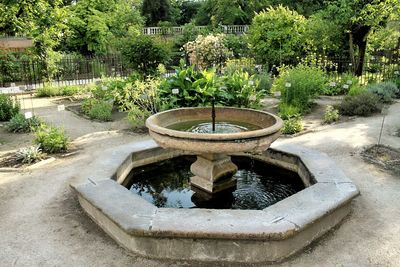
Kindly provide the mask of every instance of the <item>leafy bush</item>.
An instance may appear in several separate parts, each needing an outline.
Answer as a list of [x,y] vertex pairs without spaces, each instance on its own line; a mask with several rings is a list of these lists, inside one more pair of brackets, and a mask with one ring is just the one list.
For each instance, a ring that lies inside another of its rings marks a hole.
[[295,116],[283,121],[283,126],[281,130],[282,133],[285,134],[290,134],[288,135],[294,134],[300,132],[303,128],[300,116]]
[[68,146],[69,142],[68,138],[63,130],[59,128],[43,124],[34,129],[34,142],[39,146],[42,151],[49,153],[56,153],[66,151]]
[[82,104],[81,108],[85,115],[86,114],[91,119],[103,121],[110,121],[112,118],[112,113],[113,105],[109,102],[102,100],[95,99],[91,98],[85,100]]
[[346,115],[351,115],[368,116],[372,114],[381,110],[381,105],[379,101],[379,97],[370,92],[363,92],[356,95],[350,96],[346,96],[340,104],[338,108],[341,114]]
[[392,102],[394,98],[396,98],[399,93],[399,89],[395,83],[391,82],[380,82],[382,83],[377,83],[368,85],[367,88],[368,91],[378,96],[381,102],[386,103],[390,103]]
[[36,162],[44,158],[45,155],[41,150],[39,146],[32,146],[28,147],[19,149],[16,153],[16,157],[19,162],[30,164]]
[[76,86],[70,85],[66,86],[62,86],[60,90],[61,90],[62,96],[72,96],[78,94],[82,89],[82,87],[75,85]]
[[122,53],[125,59],[130,65],[132,67],[140,73],[144,75],[147,74],[151,74],[155,72],[159,64],[165,64],[169,60],[170,56],[170,47],[160,40],[151,37],[146,35],[142,35],[132,38],[126,43]]
[[[119,93],[118,92],[122,91],[125,86],[127,82],[126,79],[120,78],[108,77],[110,78],[103,78],[100,83],[99,83],[95,86],[91,92],[92,96],[96,99],[108,101],[112,101],[115,100],[115,95]],[[118,102],[117,99],[116,102]]]
[[281,63],[292,63],[293,59],[302,55],[304,42],[304,36],[306,19],[295,11],[291,11],[286,7],[280,5],[276,7],[270,7],[256,15],[253,19],[253,21],[249,31],[249,40],[250,46],[257,60],[263,64],[276,65],[281,65]]
[[312,100],[320,93],[324,91],[327,82],[327,78],[324,72],[318,68],[301,65],[295,67],[283,72],[280,77],[275,80],[273,86],[275,91],[281,91],[281,101],[286,104],[292,105],[299,108],[300,112],[303,113],[307,112],[309,110]]
[[258,81],[257,89],[259,90],[263,90],[266,93],[270,93],[270,92],[272,85],[272,80],[270,74],[267,72],[259,72],[254,75],[256,81],[257,79]]
[[235,58],[240,58],[248,56],[249,52],[247,38],[245,35],[237,35],[229,34],[228,36],[227,34],[223,40],[224,45],[228,50],[232,52],[232,56]]
[[365,86],[355,85],[357,86],[352,86],[349,91],[348,94],[350,96],[358,95],[359,94],[367,91],[366,87]]
[[133,105],[129,110],[128,113],[128,120],[132,126],[133,129],[140,129],[144,128],[146,119],[152,114],[151,112],[147,110],[143,110],[138,107]]
[[280,103],[279,106],[279,114],[278,114],[283,120],[287,120],[291,118],[300,116],[301,113],[299,108],[290,104]]
[[247,72],[237,71],[230,75],[226,75],[222,77],[222,81],[224,85],[221,89],[223,90],[224,98],[224,104],[228,106],[233,106],[251,108],[255,108],[260,107],[260,103],[262,99],[266,94],[266,91],[262,90],[258,90],[259,81],[254,76],[250,76]]
[[223,41],[226,35],[220,34],[211,34],[206,36],[200,35],[197,37],[195,41],[186,43],[183,47],[188,55],[190,64],[194,64],[201,69],[205,69],[213,67],[221,67],[225,62],[228,58],[232,56],[232,52],[226,47]]
[[[397,77],[392,79],[393,83],[395,83],[397,87],[398,88],[400,89],[400,76],[398,73]],[[396,98],[400,98],[400,90],[399,90],[398,94],[397,92]]]
[[26,119],[24,115],[23,115],[19,113],[17,114],[11,118],[11,120],[7,123],[6,128],[9,132],[20,133],[25,133],[30,132],[34,129],[33,128],[37,127],[42,123],[40,119],[38,117],[34,116],[30,118]]
[[144,81],[138,80],[127,84],[123,91],[124,95],[120,96],[124,101],[121,107],[128,111],[128,120],[131,124],[134,129],[139,129],[144,127],[145,120],[151,115],[156,113],[160,110],[160,106],[159,93],[158,91],[161,81],[160,79],[148,78]]
[[36,90],[36,96],[39,97],[48,97],[57,96],[61,95],[60,89],[58,87],[50,86],[46,86],[41,88],[40,88]]
[[357,77],[349,73],[346,73],[341,75],[337,81],[329,83],[329,86],[326,86],[324,92],[322,92],[326,95],[343,95],[347,94],[352,90],[358,90],[352,88],[359,87],[359,81]]
[[233,59],[228,59],[224,68],[224,73],[227,75],[235,73],[237,71],[243,71],[248,73],[252,75],[258,73],[256,70],[255,60],[252,58],[241,57],[243,58]]
[[61,87],[53,86],[47,86],[37,89],[36,94],[37,97],[44,97],[63,96],[72,96],[78,94],[83,89],[79,86],[75,85],[69,85],[67,86],[59,86]]
[[162,80],[155,78],[150,78],[150,77],[144,80],[136,80],[131,82],[127,82],[123,89],[115,93],[116,99],[120,100],[119,101],[119,109],[125,111],[131,109],[132,105],[140,107],[140,109],[149,111],[153,114],[159,110],[159,106],[158,91]]
[[192,107],[209,105],[211,101],[212,97],[214,97],[218,100],[222,99],[223,96],[222,91],[216,89],[219,88],[217,75],[215,74],[215,70],[203,71],[196,71],[194,66],[185,67],[182,61],[180,67],[176,68],[176,75],[170,77],[160,85],[159,95],[162,105],[162,109],[166,109],[180,107]]
[[339,115],[339,110],[330,105],[329,104],[326,108],[324,115],[324,123],[329,124],[338,121],[340,116]]
[[20,107],[20,106],[17,101],[14,100],[11,96],[3,94],[0,94],[0,121],[6,121],[10,120],[13,116],[19,113]]

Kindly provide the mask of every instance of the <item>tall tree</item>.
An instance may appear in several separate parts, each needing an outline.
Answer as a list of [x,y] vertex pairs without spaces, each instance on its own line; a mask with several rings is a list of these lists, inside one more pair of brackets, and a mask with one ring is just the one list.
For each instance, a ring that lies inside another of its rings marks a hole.
[[265,8],[270,4],[269,0],[205,0],[196,18],[197,23],[202,25],[211,24],[215,26],[219,24],[230,25],[235,24],[237,25],[250,24],[251,21],[255,13]]
[[170,1],[168,0],[144,0],[142,5],[142,9],[141,11],[142,15],[146,20],[146,25],[149,26],[155,26],[161,21],[169,21],[170,19]]
[[271,67],[273,65],[292,64],[296,58],[302,56],[305,43],[304,36],[306,25],[306,21],[305,17],[286,7],[280,5],[276,7],[270,7],[263,11],[257,14],[254,18],[248,34],[250,46],[256,58],[260,63],[267,64]]
[[9,35],[23,35],[33,37],[37,56],[42,60],[44,67],[44,74],[49,80],[54,70],[54,66],[55,50],[59,44],[63,35],[67,28],[64,22],[67,14],[62,6],[63,4],[62,0],[4,0],[0,5],[0,32]]
[[349,49],[350,56],[354,67],[354,73],[359,76],[362,75],[369,33],[376,27],[380,27],[386,24],[392,12],[399,12],[399,4],[398,0],[333,0],[327,2],[327,7],[325,10],[325,18],[335,22],[338,26],[343,28],[348,37]]
[[122,38],[135,27],[140,27],[142,20],[138,10],[141,2],[137,0],[80,0],[74,5],[68,6],[70,15],[68,19],[69,33],[65,39],[64,48],[70,51],[77,51],[85,55],[96,54],[103,54],[107,52],[111,43],[115,42],[115,38]]

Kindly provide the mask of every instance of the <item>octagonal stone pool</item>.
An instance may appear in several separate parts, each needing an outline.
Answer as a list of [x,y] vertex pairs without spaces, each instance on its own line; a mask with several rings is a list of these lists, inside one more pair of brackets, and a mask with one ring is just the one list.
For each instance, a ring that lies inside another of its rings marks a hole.
[[300,147],[289,145],[277,145],[258,155],[234,154],[233,158],[254,161],[296,174],[301,184],[301,188],[289,196],[259,210],[219,209],[202,208],[198,209],[186,208],[158,207],[125,187],[131,184],[132,180],[129,174],[134,170],[142,170],[169,160],[190,157],[185,152],[174,150],[165,150],[150,140],[114,148],[104,153],[104,157],[94,161],[90,168],[93,172],[91,177],[82,183],[75,183],[70,185],[76,190],[80,204],[87,214],[118,243],[129,250],[147,257],[182,260],[241,262],[273,262],[280,261],[304,248],[341,222],[351,209],[351,200],[360,193],[356,187],[326,154]]

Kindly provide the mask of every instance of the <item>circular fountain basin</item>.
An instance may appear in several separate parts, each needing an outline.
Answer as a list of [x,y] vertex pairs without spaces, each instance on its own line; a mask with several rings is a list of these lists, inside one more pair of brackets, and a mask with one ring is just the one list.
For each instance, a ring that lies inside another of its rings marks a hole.
[[[225,107],[215,107],[217,132],[213,133],[208,133],[206,129],[210,128],[211,114],[211,108],[183,108],[171,110],[155,114],[147,119],[146,124],[152,137],[161,147],[189,151],[195,154],[226,154],[238,152],[260,152],[266,150],[270,145],[274,141],[279,137],[281,128],[283,124],[282,120],[278,117],[267,112],[249,109]],[[191,129],[195,129],[194,132],[189,130]]]

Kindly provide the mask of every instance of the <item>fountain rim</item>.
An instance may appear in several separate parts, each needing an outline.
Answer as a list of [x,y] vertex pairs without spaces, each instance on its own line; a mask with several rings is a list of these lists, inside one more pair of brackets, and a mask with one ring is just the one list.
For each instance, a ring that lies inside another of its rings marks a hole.
[[280,131],[283,126],[283,122],[281,118],[269,112],[246,108],[228,107],[215,107],[216,110],[227,109],[234,110],[239,112],[242,111],[258,113],[264,115],[271,117],[275,120],[275,123],[269,127],[256,130],[248,131],[237,133],[195,133],[189,132],[170,129],[159,125],[155,121],[159,116],[184,110],[210,110],[211,112],[211,107],[188,107],[184,108],[179,108],[168,110],[161,112],[155,114],[149,117],[146,121],[146,126],[151,132],[176,138],[180,138],[198,140],[213,141],[230,140],[253,139],[259,137],[263,137],[271,135]]

